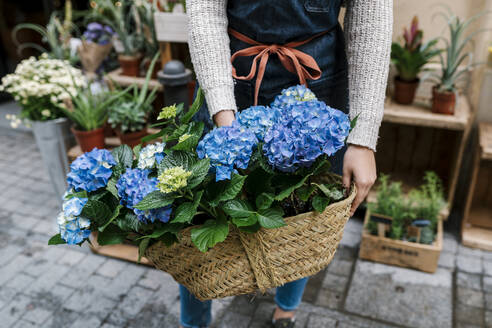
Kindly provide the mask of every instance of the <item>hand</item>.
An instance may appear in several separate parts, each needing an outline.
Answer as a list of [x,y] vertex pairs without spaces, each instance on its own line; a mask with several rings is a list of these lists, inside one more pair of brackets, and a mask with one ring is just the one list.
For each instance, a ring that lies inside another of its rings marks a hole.
[[352,180],[353,179],[357,188],[357,194],[352,204],[350,215],[353,216],[355,211],[367,196],[377,177],[376,170],[376,166],[374,153],[371,149],[355,145],[349,145],[344,157],[343,170],[343,184],[346,189],[349,190]]
[[213,119],[214,119],[215,124],[219,127],[224,126],[230,126],[235,119],[234,111],[230,110],[223,110],[214,115]]

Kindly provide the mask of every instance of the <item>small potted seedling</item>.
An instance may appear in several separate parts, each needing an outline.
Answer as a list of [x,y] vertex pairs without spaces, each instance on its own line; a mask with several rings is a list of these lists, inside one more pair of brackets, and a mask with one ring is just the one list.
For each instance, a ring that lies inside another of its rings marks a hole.
[[435,56],[441,51],[435,48],[439,39],[433,39],[423,44],[423,31],[418,28],[418,20],[416,16],[412,20],[411,26],[408,30],[405,26],[403,36],[404,42],[403,46],[398,42],[392,43],[391,59],[399,74],[395,78],[395,85],[394,98],[397,103],[404,104],[411,104],[414,99],[416,90],[420,81],[418,76],[424,66]]

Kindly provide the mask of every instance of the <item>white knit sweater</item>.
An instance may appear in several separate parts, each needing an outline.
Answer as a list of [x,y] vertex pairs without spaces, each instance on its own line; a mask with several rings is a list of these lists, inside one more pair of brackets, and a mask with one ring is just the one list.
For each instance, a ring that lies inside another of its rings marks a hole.
[[[375,150],[384,109],[385,92],[388,72],[393,20],[392,0],[346,0],[346,12],[344,22],[344,29],[349,70],[349,88],[350,118],[359,116],[356,127],[348,138],[348,143],[364,146]],[[189,41],[192,61],[199,82],[204,91],[211,117],[222,110],[237,110],[234,94],[234,87],[230,57],[229,38],[227,30],[228,24],[226,8],[228,0],[187,0],[187,9],[189,17]]]

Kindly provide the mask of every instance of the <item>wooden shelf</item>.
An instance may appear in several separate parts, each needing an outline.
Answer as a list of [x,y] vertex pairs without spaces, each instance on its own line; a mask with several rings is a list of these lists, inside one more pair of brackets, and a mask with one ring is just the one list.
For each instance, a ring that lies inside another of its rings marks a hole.
[[[145,81],[145,77],[134,77],[121,75],[122,70],[119,68],[104,76],[105,82],[109,84],[114,83],[122,87],[127,87],[135,84],[140,87],[144,86]],[[149,82],[149,89],[152,90],[157,88],[157,91],[162,92],[164,89],[163,85],[159,81],[155,79],[151,79]]]
[[401,105],[396,103],[388,97],[385,103],[384,117],[382,121],[393,123],[426,127],[431,127],[452,130],[465,130],[469,125],[472,116],[469,102],[466,96],[459,96],[455,114],[451,115],[436,114],[431,111],[430,105],[424,102],[417,102],[412,105]]
[[481,158],[487,160],[492,160],[492,124],[490,123],[480,123],[479,126],[479,141],[481,153]]
[[487,250],[492,250],[492,153],[492,124],[479,123],[479,141],[475,153],[475,157],[473,165],[473,171],[462,224],[462,241],[464,245]]

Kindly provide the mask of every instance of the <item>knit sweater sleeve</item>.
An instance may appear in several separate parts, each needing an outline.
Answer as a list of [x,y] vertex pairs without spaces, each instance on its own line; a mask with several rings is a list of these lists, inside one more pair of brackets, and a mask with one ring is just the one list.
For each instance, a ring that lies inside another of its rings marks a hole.
[[227,0],[187,0],[187,11],[189,19],[189,42],[191,57],[197,77],[199,83],[204,92],[210,115],[212,116],[222,110],[237,110],[234,93],[234,85],[232,75],[232,67],[230,61],[231,56],[229,44],[230,40],[227,32],[228,24],[226,10],[227,4]]
[[346,0],[346,13],[344,21],[344,29],[349,71],[349,89],[350,115],[352,119],[358,116],[357,124],[348,139],[348,143],[367,147],[375,151],[380,127],[384,111],[384,103],[386,86],[389,67],[393,19],[393,0]]

